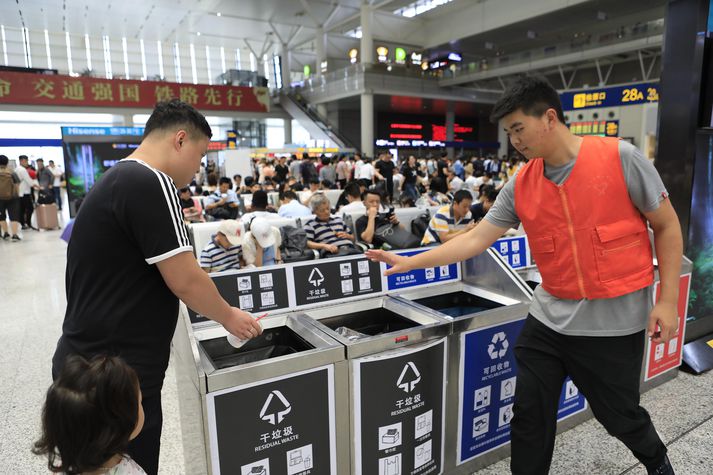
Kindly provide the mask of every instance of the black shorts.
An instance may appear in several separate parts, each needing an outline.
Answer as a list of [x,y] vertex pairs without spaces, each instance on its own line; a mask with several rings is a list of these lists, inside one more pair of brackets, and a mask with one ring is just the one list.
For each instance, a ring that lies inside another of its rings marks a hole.
[[20,218],[20,198],[14,198],[10,200],[0,200],[0,221],[5,221],[8,214],[11,221],[19,222]]

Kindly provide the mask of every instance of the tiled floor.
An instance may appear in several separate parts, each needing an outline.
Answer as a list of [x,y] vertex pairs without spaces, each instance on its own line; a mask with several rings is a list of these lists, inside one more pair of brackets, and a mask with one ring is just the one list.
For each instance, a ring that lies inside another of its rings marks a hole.
[[[23,243],[0,242],[0,432],[0,474],[28,474],[47,473],[44,461],[30,453],[31,444],[38,436],[39,416],[45,392],[50,384],[50,362],[61,327],[65,303],[64,278],[66,245],[59,238],[60,231],[36,232],[26,233]],[[643,395],[643,404],[650,412],[662,437],[669,445],[671,459],[678,474],[686,475],[710,475],[713,470],[713,372],[699,377],[681,374],[677,379]],[[551,474],[641,474],[645,472],[623,445],[608,436],[598,423],[590,421],[558,436]],[[184,474],[183,454],[174,367],[170,365],[163,391],[164,419],[161,460],[161,474]],[[507,459],[479,473],[498,475],[509,473]]]

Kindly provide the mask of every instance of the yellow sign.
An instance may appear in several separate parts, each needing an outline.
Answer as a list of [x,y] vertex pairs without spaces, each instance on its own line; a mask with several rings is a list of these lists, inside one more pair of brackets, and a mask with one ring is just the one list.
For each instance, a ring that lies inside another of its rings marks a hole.
[[606,98],[606,92],[600,91],[602,92],[588,93],[578,93],[573,96],[573,106],[575,109],[588,107],[597,106],[601,105]]

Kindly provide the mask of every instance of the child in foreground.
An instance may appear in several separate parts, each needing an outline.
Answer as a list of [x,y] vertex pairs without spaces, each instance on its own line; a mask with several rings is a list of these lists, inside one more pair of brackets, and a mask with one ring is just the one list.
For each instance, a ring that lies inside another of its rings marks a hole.
[[42,416],[42,435],[33,448],[34,454],[48,456],[48,470],[55,473],[94,475],[145,475],[145,471],[126,454],[127,445],[141,432],[144,421],[141,392],[136,372],[118,357],[98,356],[89,361],[79,356],[70,356],[57,379],[48,390]]

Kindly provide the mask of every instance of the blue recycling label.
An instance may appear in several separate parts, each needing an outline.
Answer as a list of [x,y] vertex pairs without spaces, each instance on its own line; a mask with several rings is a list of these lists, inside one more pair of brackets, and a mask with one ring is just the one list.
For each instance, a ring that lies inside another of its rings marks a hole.
[[[502,446],[510,442],[510,422],[513,416],[513,409],[515,390],[517,383],[517,368],[513,351],[515,343],[524,325],[525,318],[506,323],[465,333],[461,337],[461,391],[462,405],[459,416],[460,434],[459,464]],[[563,386],[559,402],[558,421],[586,409],[586,400],[568,377]]]
[[[458,264],[453,264],[423,269],[415,269],[403,274],[389,275],[387,279],[388,290],[395,290],[448,281],[454,281],[458,279]],[[426,251],[429,249],[420,249],[406,252],[397,253],[404,256],[412,256]],[[391,267],[387,265],[387,269]]]
[[497,251],[501,256],[505,258],[511,267],[515,269],[529,266],[530,259],[529,256],[529,249],[527,241],[527,237],[523,235],[515,237],[502,238],[496,241],[491,247]]

